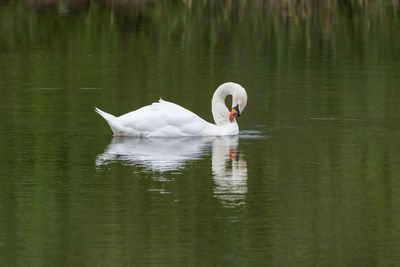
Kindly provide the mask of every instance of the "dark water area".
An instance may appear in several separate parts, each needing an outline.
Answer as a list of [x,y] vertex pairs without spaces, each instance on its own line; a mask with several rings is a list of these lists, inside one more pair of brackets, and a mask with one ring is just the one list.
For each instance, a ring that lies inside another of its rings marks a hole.
[[[400,70],[400,9],[397,1],[86,1],[0,1],[0,266],[132,266],[151,265],[194,266],[396,266],[400,264]],[[149,104],[161,98],[179,104],[212,123],[211,98],[217,86],[226,81],[234,81],[246,88],[249,98],[247,106],[239,120],[240,135],[235,137],[183,138],[114,138],[107,124],[94,110],[95,106],[115,115],[120,115]]]

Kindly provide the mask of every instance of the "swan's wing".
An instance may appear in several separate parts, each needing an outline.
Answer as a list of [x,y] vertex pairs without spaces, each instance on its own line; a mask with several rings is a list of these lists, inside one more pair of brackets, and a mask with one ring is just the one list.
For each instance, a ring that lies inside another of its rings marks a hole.
[[201,118],[192,112],[176,104],[166,101],[160,99],[160,101],[123,115],[118,118],[118,120],[123,126],[131,128],[145,136],[188,136],[199,135],[212,125]]

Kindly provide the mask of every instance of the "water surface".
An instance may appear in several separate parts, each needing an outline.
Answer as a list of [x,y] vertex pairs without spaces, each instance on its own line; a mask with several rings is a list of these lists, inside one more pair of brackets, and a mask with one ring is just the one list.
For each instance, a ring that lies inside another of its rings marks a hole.
[[[292,5],[259,1],[223,1],[219,4],[207,1],[135,1],[131,3],[101,1],[63,2],[2,1],[0,6],[0,260],[4,266],[138,266],[142,265],[219,266],[288,266],[309,265],[394,266],[400,264],[400,151],[400,39],[399,6],[393,1],[383,4],[375,1],[326,4],[301,1]],[[226,81],[236,81],[247,89],[249,102],[239,121],[240,135],[236,137],[154,139],[114,138],[105,121],[94,112],[95,105],[117,116],[162,98],[182,105],[211,122],[211,98],[216,87]]]

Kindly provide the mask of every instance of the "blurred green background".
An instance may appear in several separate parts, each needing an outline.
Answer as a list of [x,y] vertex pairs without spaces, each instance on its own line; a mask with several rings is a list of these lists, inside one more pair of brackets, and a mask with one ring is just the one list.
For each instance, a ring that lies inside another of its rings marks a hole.
[[[130,266],[150,265],[251,266],[397,266],[400,262],[398,250],[400,243],[400,120],[400,9],[398,0],[282,1],[239,0],[207,1],[14,1],[0,0],[0,266]],[[218,85],[227,81],[238,82],[247,89],[249,102],[239,121],[241,132],[239,140],[227,145],[199,141],[200,149],[186,155],[182,168],[165,172],[147,167],[157,159],[138,162],[126,151],[104,164],[96,159],[110,151],[112,134],[105,122],[93,110],[95,106],[115,115],[120,115],[163,98],[181,105],[212,122],[211,97]],[[218,147],[235,149],[240,158],[222,158],[225,176],[217,172]],[[241,170],[240,181],[235,182],[235,169]]]

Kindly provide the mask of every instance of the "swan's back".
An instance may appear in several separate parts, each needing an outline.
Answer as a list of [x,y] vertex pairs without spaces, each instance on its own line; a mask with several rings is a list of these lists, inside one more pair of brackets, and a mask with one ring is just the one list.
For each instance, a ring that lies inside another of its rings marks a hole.
[[172,136],[191,136],[196,135],[207,127],[209,123],[208,123],[192,112],[176,104],[166,101],[160,99],[160,101],[123,115],[117,118],[122,125],[126,127],[133,128],[140,132],[145,136],[155,136],[159,137]]
[[[223,128],[207,122],[194,113],[176,104],[166,101],[160,99],[159,101],[123,115],[116,117],[98,109],[96,110],[109,124],[115,136],[133,136],[156,137],[199,136],[224,135],[230,134],[226,131],[232,131],[232,129]],[[233,134],[238,134],[234,132]]]

